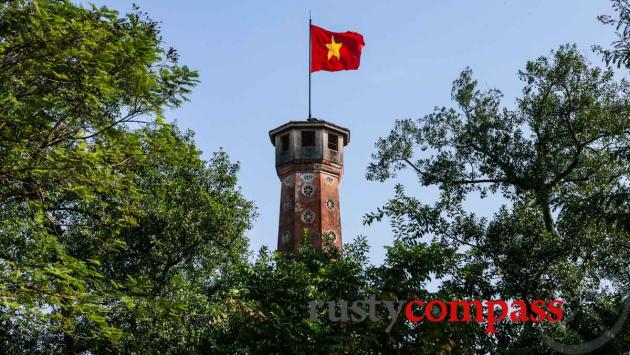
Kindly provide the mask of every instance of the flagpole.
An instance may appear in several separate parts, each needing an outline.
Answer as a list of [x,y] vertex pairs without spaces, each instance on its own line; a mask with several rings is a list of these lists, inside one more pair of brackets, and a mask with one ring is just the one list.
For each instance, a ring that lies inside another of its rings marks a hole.
[[308,80],[308,120],[312,120],[311,107],[311,75],[312,59],[312,55],[311,30],[312,22],[310,9],[309,12],[309,51],[308,49],[309,57],[309,65],[308,69],[309,73]]

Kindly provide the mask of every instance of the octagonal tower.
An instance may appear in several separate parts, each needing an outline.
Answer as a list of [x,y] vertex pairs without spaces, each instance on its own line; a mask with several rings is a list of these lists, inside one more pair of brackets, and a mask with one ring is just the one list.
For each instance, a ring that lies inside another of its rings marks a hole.
[[316,119],[310,119],[306,121],[291,121],[269,132],[270,140],[275,147],[276,165],[277,173],[281,181],[281,191],[278,242],[278,250],[289,251],[297,249],[306,230],[315,249],[322,249],[324,241],[322,235],[327,234],[334,240],[335,245],[340,251],[342,246],[339,195],[338,187],[343,173],[343,149],[349,142],[350,130],[325,121]]

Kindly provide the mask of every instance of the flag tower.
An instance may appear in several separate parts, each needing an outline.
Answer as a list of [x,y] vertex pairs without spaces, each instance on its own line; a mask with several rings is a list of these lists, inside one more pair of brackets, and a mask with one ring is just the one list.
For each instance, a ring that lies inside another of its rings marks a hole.
[[268,132],[272,143],[275,147],[276,172],[281,181],[280,211],[278,235],[278,251],[289,251],[298,249],[305,236],[314,248],[321,250],[330,246],[342,249],[339,193],[338,187],[343,174],[343,151],[350,138],[350,131],[335,124],[311,117],[311,73],[322,70],[327,71],[354,70],[358,69],[362,50],[365,44],[361,34],[354,32],[332,32],[312,24],[309,15],[309,46],[308,119],[304,121],[291,121]]
[[269,132],[270,139],[275,148],[276,170],[281,182],[280,210],[278,236],[278,251],[289,251],[298,249],[305,234],[313,247],[320,249],[327,247],[326,241],[341,250],[342,245],[339,194],[338,187],[343,174],[343,151],[350,138],[350,130],[325,121],[311,118],[305,121],[291,121]]

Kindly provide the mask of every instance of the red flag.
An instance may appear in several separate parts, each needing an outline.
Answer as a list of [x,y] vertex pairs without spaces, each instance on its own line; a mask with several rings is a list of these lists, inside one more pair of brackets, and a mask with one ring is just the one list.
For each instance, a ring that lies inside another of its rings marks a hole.
[[352,70],[358,69],[362,50],[365,44],[361,34],[354,32],[342,32],[344,33],[331,32],[315,25],[311,25],[311,66],[310,71],[315,72],[321,70],[329,71]]

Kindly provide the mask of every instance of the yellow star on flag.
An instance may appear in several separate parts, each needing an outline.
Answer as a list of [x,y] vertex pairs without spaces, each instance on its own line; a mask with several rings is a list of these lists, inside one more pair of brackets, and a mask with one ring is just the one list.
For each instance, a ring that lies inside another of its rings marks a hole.
[[334,56],[338,59],[340,59],[340,49],[343,43],[339,42],[335,42],[334,36],[331,36],[331,43],[325,44],[328,49],[327,59],[330,60],[332,56]]

